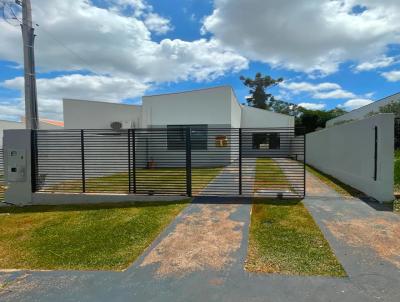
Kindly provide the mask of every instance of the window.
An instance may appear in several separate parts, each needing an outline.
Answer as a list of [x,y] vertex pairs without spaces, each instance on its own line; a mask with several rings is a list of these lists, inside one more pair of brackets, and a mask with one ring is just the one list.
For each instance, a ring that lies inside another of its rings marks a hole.
[[252,137],[253,145],[253,149],[280,149],[280,134],[278,133],[253,133]]
[[186,150],[185,136],[186,138],[186,129],[189,128],[191,129],[191,141],[192,145],[191,146],[192,150],[207,150],[207,129],[208,129],[207,125],[167,125],[167,142],[168,150]]

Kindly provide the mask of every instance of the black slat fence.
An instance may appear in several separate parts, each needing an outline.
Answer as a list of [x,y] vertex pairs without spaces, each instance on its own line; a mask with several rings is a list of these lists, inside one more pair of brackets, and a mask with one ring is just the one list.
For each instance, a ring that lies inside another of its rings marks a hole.
[[305,195],[305,171],[304,154],[305,146],[304,135],[298,135],[298,129],[290,128],[212,128],[204,125],[169,126],[165,128],[106,130],[33,130],[33,160],[32,167],[34,192],[108,193],[113,194],[123,193],[151,195],[224,196],[301,197]]

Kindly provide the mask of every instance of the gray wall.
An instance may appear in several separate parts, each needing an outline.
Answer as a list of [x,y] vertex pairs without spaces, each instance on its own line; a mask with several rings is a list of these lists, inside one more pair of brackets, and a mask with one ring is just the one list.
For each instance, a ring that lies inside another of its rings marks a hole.
[[[229,164],[238,157],[237,135],[238,131],[237,129],[230,129],[230,125],[208,125],[207,142],[207,150],[192,150],[192,163],[193,167],[200,167],[221,166]],[[150,131],[148,132],[138,131],[136,135],[137,153],[137,162],[139,166],[145,166],[148,159],[154,160],[156,167],[180,167],[185,166],[185,150],[168,150],[167,137],[167,132],[164,130],[154,132]],[[215,144],[215,137],[221,135],[226,135],[228,138],[228,147],[217,147]],[[166,125],[151,125],[150,128],[166,129]],[[155,137],[146,140],[149,135]],[[144,151],[148,149],[148,153]],[[146,143],[148,147],[146,148]]]
[[[393,114],[379,114],[362,120],[340,125],[311,133],[306,136],[306,162],[318,169],[367,194],[382,202],[393,200],[393,188],[394,182],[393,178],[394,166],[394,118]],[[377,176],[377,180],[374,181],[375,125],[378,129]]]

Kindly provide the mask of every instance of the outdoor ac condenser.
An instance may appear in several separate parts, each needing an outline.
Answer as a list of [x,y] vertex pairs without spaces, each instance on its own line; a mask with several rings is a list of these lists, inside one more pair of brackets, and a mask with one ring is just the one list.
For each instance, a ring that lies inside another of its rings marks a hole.
[[134,122],[132,121],[125,120],[123,121],[114,121],[110,123],[110,127],[112,130],[116,130],[125,129],[134,128]]

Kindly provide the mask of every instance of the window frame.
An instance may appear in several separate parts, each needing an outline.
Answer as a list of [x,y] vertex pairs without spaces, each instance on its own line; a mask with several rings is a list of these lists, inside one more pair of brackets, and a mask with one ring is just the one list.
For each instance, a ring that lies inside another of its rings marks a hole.
[[[192,125],[167,125],[167,150],[176,151],[182,151],[186,149],[185,137],[186,129],[191,129],[191,150],[208,150],[208,124],[194,124]],[[204,137],[198,136],[200,135],[196,132],[200,132]],[[174,142],[174,136],[177,138]],[[172,131],[177,133],[171,133]]]
[[[280,133],[276,132],[253,132],[252,135],[252,149],[255,150],[277,150],[281,149]],[[256,136],[260,136],[258,135],[265,135],[264,140],[256,142]],[[267,148],[260,148],[260,144],[261,145],[264,144],[268,146]],[[274,140],[272,139],[278,139],[274,143],[270,143]]]

